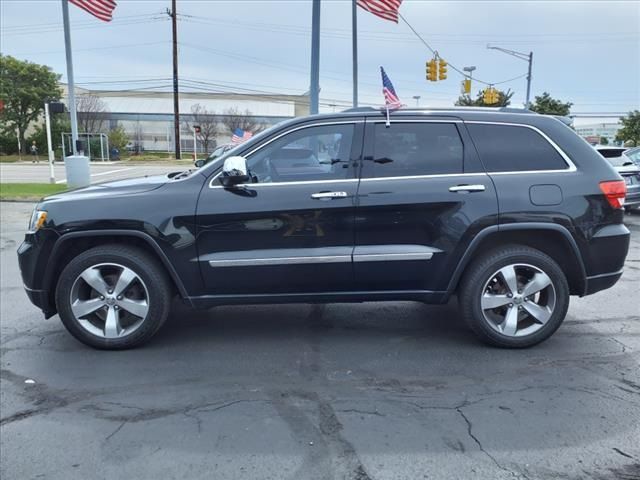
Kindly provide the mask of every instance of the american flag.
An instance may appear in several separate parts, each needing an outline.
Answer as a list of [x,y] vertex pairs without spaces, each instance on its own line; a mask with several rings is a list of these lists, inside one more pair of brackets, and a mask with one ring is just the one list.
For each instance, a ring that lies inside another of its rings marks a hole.
[[67,0],[71,3],[79,7],[103,21],[108,22],[112,21],[112,14],[117,5],[116,0]]
[[398,23],[399,10],[402,0],[357,0],[357,5],[367,11],[381,18]]
[[232,144],[239,144],[250,139],[253,135],[252,133],[248,131],[244,131],[243,129],[239,128],[237,128],[233,133],[231,140]]
[[389,78],[383,68],[384,67],[380,67],[381,71],[383,88],[383,93],[385,100],[385,104],[388,109],[399,109],[402,105]]

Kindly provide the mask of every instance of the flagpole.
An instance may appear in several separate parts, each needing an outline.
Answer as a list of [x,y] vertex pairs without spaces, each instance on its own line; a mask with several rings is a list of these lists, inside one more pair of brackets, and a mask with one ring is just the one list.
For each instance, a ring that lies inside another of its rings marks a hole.
[[320,0],[313,0],[312,5],[312,35],[311,54],[310,89],[310,114],[317,114],[319,111],[319,82],[320,44]]
[[358,59],[357,36],[357,0],[352,0],[352,45],[353,77],[353,106],[354,108],[358,107]]
[[78,134],[77,118],[75,94],[75,89],[73,67],[69,15],[68,4],[68,0],[62,0],[63,19],[66,57],[67,69],[68,98],[72,135],[72,151],[74,156],[78,154],[77,148]]

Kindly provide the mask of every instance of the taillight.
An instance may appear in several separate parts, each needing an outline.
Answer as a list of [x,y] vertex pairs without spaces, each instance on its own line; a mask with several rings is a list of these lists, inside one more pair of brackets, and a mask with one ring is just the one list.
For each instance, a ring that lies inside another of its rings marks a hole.
[[615,181],[608,181],[600,182],[600,188],[604,194],[610,205],[614,208],[618,209],[623,207],[625,198],[627,191],[626,185],[624,180],[617,180]]

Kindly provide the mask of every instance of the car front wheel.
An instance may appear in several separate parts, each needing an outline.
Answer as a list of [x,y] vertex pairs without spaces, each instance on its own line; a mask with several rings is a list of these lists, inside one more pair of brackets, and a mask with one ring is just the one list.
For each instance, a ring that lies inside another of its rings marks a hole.
[[549,256],[537,250],[523,246],[510,246],[489,253],[475,261],[466,272],[459,291],[459,302],[463,317],[475,333],[485,342],[495,346],[511,348],[522,348],[532,346],[549,338],[557,329],[565,318],[569,303],[569,287],[565,276],[559,265]]
[[59,278],[56,293],[56,305],[62,321],[69,332],[80,341],[94,348],[116,350],[136,347],[148,341],[164,323],[170,310],[171,288],[165,272],[155,259],[139,249],[117,245],[107,245],[93,248],[74,258],[64,269]]

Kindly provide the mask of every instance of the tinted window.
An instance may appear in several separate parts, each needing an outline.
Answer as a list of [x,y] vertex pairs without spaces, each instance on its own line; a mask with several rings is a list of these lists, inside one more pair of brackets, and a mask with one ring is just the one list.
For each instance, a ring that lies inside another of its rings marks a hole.
[[461,173],[463,169],[463,145],[455,125],[451,123],[401,123],[397,122],[388,127],[380,123],[374,125],[373,154],[373,160],[364,161],[363,174],[366,177],[390,177],[441,174]]
[[615,149],[617,148],[609,148],[605,149],[597,149],[598,152],[605,158],[614,158],[621,157],[625,149],[623,148]]
[[251,173],[259,183],[300,181],[344,179],[349,173],[349,161],[354,132],[354,124],[342,124],[306,128],[287,134],[264,147],[248,157],[247,165]]
[[466,124],[487,171],[492,172],[550,170],[560,170],[568,167],[565,161],[550,143],[536,131],[526,127],[502,125]]

